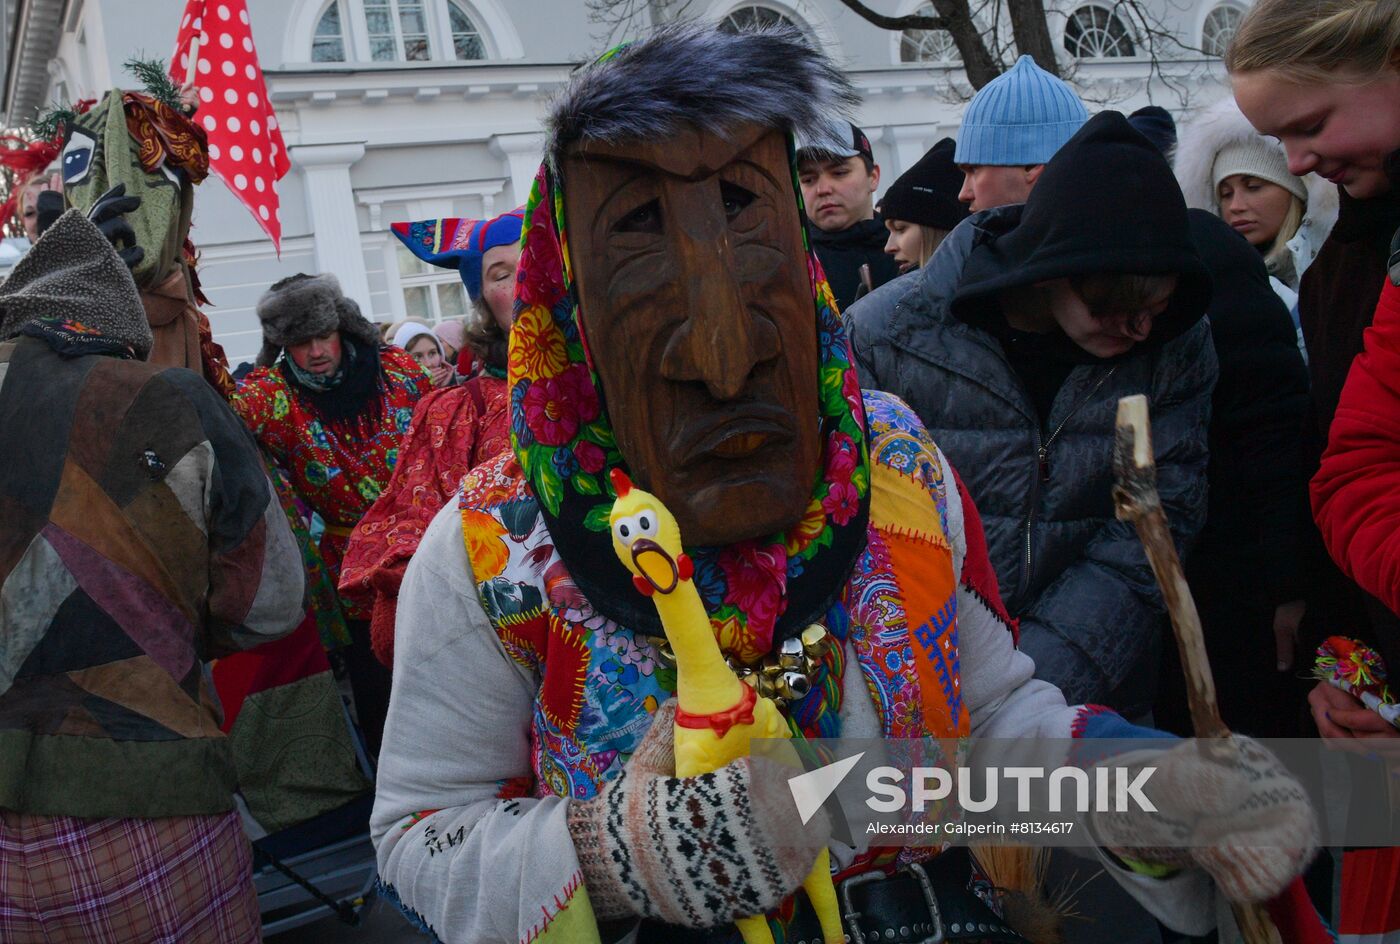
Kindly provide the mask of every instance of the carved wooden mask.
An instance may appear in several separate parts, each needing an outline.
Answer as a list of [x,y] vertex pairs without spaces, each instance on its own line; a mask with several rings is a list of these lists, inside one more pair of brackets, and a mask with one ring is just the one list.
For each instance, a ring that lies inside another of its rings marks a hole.
[[687,544],[709,547],[770,534],[795,524],[804,512],[820,469],[821,439],[818,423],[818,343],[812,294],[784,133],[771,127],[737,127],[729,138],[693,129],[666,139],[618,144],[577,143],[566,153],[562,168],[569,237],[582,320],[620,449],[637,484],[658,495],[676,517]]

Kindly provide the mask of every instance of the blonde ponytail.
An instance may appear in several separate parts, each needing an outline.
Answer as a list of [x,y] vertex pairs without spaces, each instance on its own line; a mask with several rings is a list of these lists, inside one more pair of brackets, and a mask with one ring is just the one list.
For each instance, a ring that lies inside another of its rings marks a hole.
[[1230,74],[1275,70],[1299,82],[1368,82],[1388,67],[1395,68],[1400,54],[1400,0],[1258,0],[1238,27],[1225,56],[1225,65]]

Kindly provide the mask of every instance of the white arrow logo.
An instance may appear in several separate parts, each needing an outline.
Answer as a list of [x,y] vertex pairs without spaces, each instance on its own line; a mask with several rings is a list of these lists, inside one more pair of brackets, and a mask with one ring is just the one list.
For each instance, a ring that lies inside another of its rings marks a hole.
[[866,753],[862,752],[850,757],[834,762],[817,769],[788,779],[788,784],[803,824],[807,824]]

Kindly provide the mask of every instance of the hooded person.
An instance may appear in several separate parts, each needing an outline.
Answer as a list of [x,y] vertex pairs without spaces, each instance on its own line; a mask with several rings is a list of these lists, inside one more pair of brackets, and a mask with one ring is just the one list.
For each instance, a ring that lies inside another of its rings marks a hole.
[[235,808],[236,764],[206,663],[287,634],[302,620],[304,587],[297,549],[250,436],[222,398],[194,372],[148,363],[153,337],[128,267],[97,227],[76,208],[57,218],[0,286],[0,433],[8,453],[0,468],[0,596],[0,821],[0,940],[80,942],[121,939],[203,941],[237,944],[257,938],[260,922],[249,846]]
[[[395,347],[381,348],[378,330],[362,315],[356,302],[342,294],[335,276],[298,274],[275,282],[256,304],[264,335],[255,370],[239,385],[231,403],[272,461],[282,470],[297,497],[326,522],[320,548],[333,584],[338,582],[342,558],[353,527],[388,484],[415,406],[432,385],[428,376],[410,355]],[[370,652],[369,608],[340,595],[351,639],[347,659],[361,722],[372,749],[377,749],[389,679]]]
[[964,176],[953,160],[955,141],[946,137],[937,143],[890,187],[881,202],[880,209],[888,234],[885,250],[900,267],[901,274],[924,265],[948,233],[970,214],[958,197]]
[[[804,826],[789,801],[758,790],[747,757],[700,777],[676,777],[670,734],[683,715],[669,703],[676,684],[657,610],[620,563],[609,518],[615,469],[656,495],[678,520],[695,585],[723,650],[781,703],[798,736],[1066,737],[1128,725],[1111,713],[1069,707],[1014,646],[973,508],[929,435],[895,397],[860,391],[833,296],[804,240],[790,141],[832,109],[852,104],[853,90],[837,68],[793,29],[732,33],[679,24],[611,52],[576,74],[551,109],[546,157],[528,203],[509,361],[513,452],[468,472],[459,496],[436,516],[408,567],[399,601],[394,690],[370,828],[386,893],[443,942],[469,941],[732,940],[734,917],[769,912],[796,888],[830,834],[824,815]],[[918,873],[927,875],[948,928],[1003,925],[968,889],[968,860],[913,848],[845,850],[839,887],[866,930],[894,941],[899,928],[935,925]],[[1202,927],[1209,887],[1193,869],[1152,880],[1101,858],[1174,924]],[[1208,858],[1233,894],[1268,897],[1308,851],[1260,854]],[[787,941],[821,937],[812,912],[799,899],[774,918]],[[813,643],[786,689],[764,682],[799,637]],[[1227,872],[1263,878],[1245,892]],[[929,867],[892,870],[894,856]],[[1284,814],[1304,836],[1313,825]],[[1281,808],[1297,812],[1294,786]]]
[[433,328],[434,333],[442,344],[445,357],[449,363],[455,366],[460,352],[466,347],[466,326],[459,317],[441,322]]
[[[901,396],[912,406],[959,470],[983,514],[991,556],[1008,609],[1020,622],[1020,647],[1035,659],[1038,676],[1060,686],[1069,698],[1108,705],[1133,718],[1151,710],[1156,644],[1165,625],[1163,603],[1133,527],[1116,520],[1111,499],[1114,418],[1119,397],[1146,392],[1152,401],[1159,490],[1178,544],[1188,548],[1203,525],[1207,426],[1217,367],[1204,315],[1211,283],[1192,242],[1184,201],[1164,157],[1115,111],[1092,118],[1048,163],[1025,204],[976,213],[950,236],[920,276],[870,296],[847,316],[863,384]],[[1132,196],[1134,211],[1126,215],[1105,189]]]
[[388,487],[356,526],[346,550],[340,582],[342,592],[362,600],[372,608],[371,637],[374,653],[385,665],[392,666],[396,606],[404,571],[431,520],[457,490],[466,471],[509,450],[509,401],[505,376],[506,345],[519,257],[523,207],[489,220],[444,219],[392,225],[392,230],[419,258],[436,265],[457,269],[473,305],[474,321],[467,333],[462,360],[473,359],[481,368],[457,387],[429,392],[418,405],[400,450],[400,459]]

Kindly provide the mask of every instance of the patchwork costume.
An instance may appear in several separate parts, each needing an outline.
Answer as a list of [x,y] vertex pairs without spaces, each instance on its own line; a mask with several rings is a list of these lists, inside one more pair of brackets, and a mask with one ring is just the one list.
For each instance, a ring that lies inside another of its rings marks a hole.
[[248,846],[234,808],[235,763],[205,662],[287,634],[303,616],[303,586],[296,547],[251,438],[215,390],[191,372],[146,363],[152,337],[127,268],[92,222],[71,210],[49,228],[0,289],[0,435],[11,451],[0,473],[0,681],[0,940],[22,944],[39,941],[172,940],[242,944],[256,936],[259,923]]
[[[460,497],[437,514],[408,567],[399,601],[393,690],[371,826],[385,889],[426,929],[445,942],[599,941],[638,927],[639,940],[682,940],[689,930],[723,923],[716,914],[747,914],[744,896],[769,891],[762,850],[738,824],[754,819],[746,796],[723,787],[731,780],[662,778],[641,821],[621,805],[601,813],[610,833],[584,844],[575,832],[577,804],[616,802],[608,787],[629,775],[656,712],[675,689],[675,675],[652,638],[662,633],[654,606],[639,594],[610,548],[611,469],[627,467],[616,443],[594,360],[614,353],[590,349],[580,315],[560,178],[547,162],[529,199],[508,374],[513,452],[468,473]],[[819,353],[817,383],[823,458],[805,514],[784,532],[719,548],[689,547],[696,583],[724,652],[750,665],[816,622],[837,641],[814,669],[811,690],[786,708],[795,733],[808,737],[1067,737],[1102,733],[1106,724],[1128,727],[1112,713],[1069,707],[1015,647],[976,514],[947,462],[909,409],[894,397],[859,390],[843,328],[819,265],[808,250],[806,260]],[[1209,882],[1197,871],[1159,880],[1132,874],[1105,859],[1105,866],[1164,920],[1197,933],[1212,925]],[[903,848],[849,850],[832,849],[842,879],[874,870],[889,872],[938,850]],[[781,940],[800,935],[801,910],[788,901],[769,917]],[[771,42],[775,34],[731,39],[707,32],[681,42]],[[599,851],[628,841],[640,854],[626,862]],[[784,67],[805,55],[795,39]],[[963,859],[962,887],[974,883]],[[789,166],[792,200],[801,195]]]

